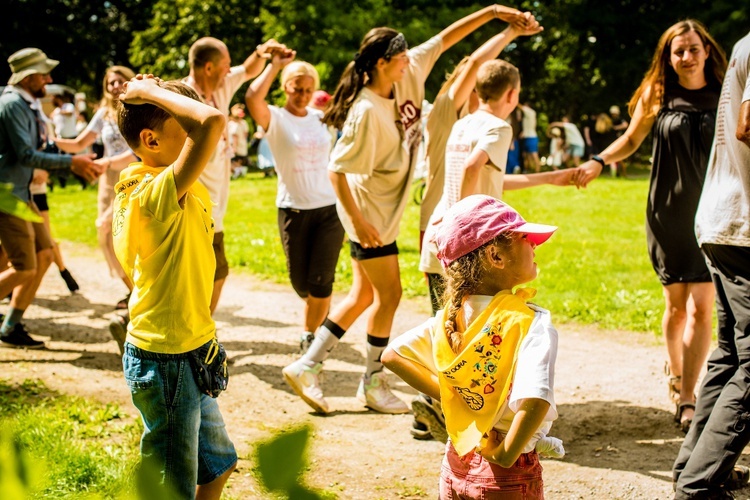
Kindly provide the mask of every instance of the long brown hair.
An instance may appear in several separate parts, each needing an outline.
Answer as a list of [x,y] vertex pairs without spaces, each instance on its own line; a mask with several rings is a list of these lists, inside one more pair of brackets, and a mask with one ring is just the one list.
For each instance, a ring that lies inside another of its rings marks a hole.
[[384,58],[387,51],[391,40],[400,34],[391,28],[379,27],[370,30],[363,39],[354,60],[348,64],[342,75],[332,98],[326,109],[322,122],[341,130],[343,126],[348,112],[359,93],[371,77],[373,71],[379,59]]
[[107,114],[112,120],[116,120],[117,112],[113,95],[108,91],[107,84],[108,78],[111,73],[115,73],[122,77],[127,81],[128,81],[135,77],[134,71],[127,67],[115,65],[110,67],[105,71],[103,79],[103,96],[100,102],[101,107],[107,110]]
[[488,267],[486,260],[487,253],[486,249],[490,246],[495,245],[507,248],[514,242],[513,233],[503,233],[471,252],[458,258],[445,269],[446,279],[446,287],[443,297],[446,313],[445,331],[452,349],[455,353],[459,352],[463,343],[463,331],[466,325],[459,325],[457,318],[465,299],[470,295],[475,294],[481,285],[483,278]]
[[692,31],[699,36],[708,54],[704,69],[705,76],[709,85],[721,86],[727,66],[726,54],[708,32],[704,25],[697,20],[687,19],[675,24],[666,30],[660,38],[653,56],[649,69],[641,83],[628,104],[629,114],[633,115],[638,101],[642,99],[645,117],[651,117],[657,114],[663,103],[664,90],[667,84],[676,83],[678,77],[670,64],[671,46],[672,40],[676,37]]

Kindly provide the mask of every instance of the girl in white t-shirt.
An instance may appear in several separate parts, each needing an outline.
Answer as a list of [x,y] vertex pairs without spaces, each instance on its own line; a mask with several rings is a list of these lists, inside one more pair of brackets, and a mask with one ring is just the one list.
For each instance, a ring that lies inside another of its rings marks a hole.
[[[104,156],[94,161],[106,169],[99,179],[97,202],[98,213],[96,223],[99,243],[110,269],[110,274],[121,279],[128,290],[128,294],[116,304],[116,309],[126,311],[133,284],[115,256],[112,234],[113,207],[115,195],[114,188],[119,179],[120,172],[130,164],[138,160],[120,133],[116,119],[115,104],[123,89],[123,84],[136,76],[131,69],[121,66],[111,66],[105,73],[103,80],[103,96],[99,109],[83,131],[74,139],[60,139],[55,141],[60,150],[70,153],[76,153],[84,150],[90,146],[100,137],[104,146]],[[110,330],[122,349],[128,317],[127,313],[116,315],[110,325]]]
[[[298,395],[318,412],[328,412],[328,405],[317,381],[323,362],[345,332],[363,312],[372,304],[367,322],[366,367],[357,392],[358,399],[371,409],[385,413],[406,413],[410,408],[389,390],[379,355],[388,344],[392,322],[401,297],[401,288],[396,240],[402,214],[407,202],[417,149],[421,139],[421,108],[424,97],[424,83],[437,58],[446,50],[477,28],[505,11],[500,6],[490,6],[459,20],[425,43],[409,50],[403,34],[389,28],[374,28],[366,34],[354,59],[346,68],[323,119],[324,123],[342,130],[342,135],[334,148],[329,165],[330,177],[337,196],[337,211],[350,242],[353,280],[352,288],[346,299],[332,310],[317,333],[311,347],[303,357],[283,370],[286,380]],[[525,23],[529,20],[519,12],[518,23]]]
[[471,195],[458,202],[447,211],[434,236],[447,277],[446,308],[422,325],[397,338],[383,354],[383,363],[412,387],[441,402],[450,439],[447,445],[440,480],[440,498],[485,498],[524,490],[526,499],[543,499],[543,487],[538,453],[556,457],[565,455],[561,441],[547,436],[557,415],[554,393],[554,369],[557,351],[557,333],[550,321],[550,312],[526,302],[536,292],[516,287],[536,279],[537,273],[533,250],[552,235],[557,227],[528,223],[510,206],[489,196]]
[[[278,182],[276,204],[278,208],[278,225],[291,283],[295,291],[305,302],[304,328],[300,342],[303,355],[312,341],[314,333],[323,322],[329,310],[336,266],[344,236],[344,231],[336,211],[336,197],[328,177],[328,165],[331,141],[327,127],[320,121],[324,113],[309,106],[313,93],[319,87],[319,76],[312,64],[294,60],[296,53],[292,52],[288,55],[276,52],[263,72],[249,87],[245,97],[247,108],[257,124],[267,131],[265,135],[274,158]],[[283,108],[268,105],[265,100],[272,84],[281,71],[281,85],[287,97]]]

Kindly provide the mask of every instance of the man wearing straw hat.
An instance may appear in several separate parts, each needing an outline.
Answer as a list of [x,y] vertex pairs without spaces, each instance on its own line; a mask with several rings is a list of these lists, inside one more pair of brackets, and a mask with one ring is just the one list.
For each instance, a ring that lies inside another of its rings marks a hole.
[[7,347],[42,348],[44,343],[32,338],[21,323],[21,318],[34,297],[44,274],[52,260],[51,239],[39,217],[36,223],[36,209],[30,199],[29,186],[35,169],[51,170],[68,169],[92,182],[101,173],[98,166],[92,162],[94,155],[67,156],[41,152],[47,142],[47,129],[38,99],[45,96],[45,85],[52,82],[50,72],[60,62],[48,58],[45,53],[36,48],[26,48],[12,54],[8,59],[12,73],[8,85],[0,98],[0,214],[0,243],[11,265],[0,273],[0,298],[13,292],[8,313],[0,322],[0,345]]

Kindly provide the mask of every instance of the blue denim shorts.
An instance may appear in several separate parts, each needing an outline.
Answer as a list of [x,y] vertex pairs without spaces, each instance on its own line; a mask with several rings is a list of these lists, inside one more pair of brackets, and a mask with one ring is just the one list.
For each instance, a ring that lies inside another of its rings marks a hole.
[[134,404],[141,414],[144,425],[144,431],[141,441],[141,459],[160,465],[163,482],[174,490],[179,498],[194,498],[197,485],[210,483],[231,468],[237,461],[236,451],[228,435],[216,400],[198,391],[187,353],[174,355],[148,352],[126,343],[123,358],[124,375],[131,392]]

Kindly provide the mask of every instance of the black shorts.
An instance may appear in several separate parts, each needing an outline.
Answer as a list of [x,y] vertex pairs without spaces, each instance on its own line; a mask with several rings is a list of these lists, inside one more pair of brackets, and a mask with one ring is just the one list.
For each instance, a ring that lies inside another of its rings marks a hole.
[[40,212],[48,211],[49,209],[47,199],[47,193],[41,193],[39,194],[33,194],[32,199],[35,204]]
[[365,248],[357,242],[350,240],[350,254],[353,259],[359,261],[388,256],[393,255],[398,255],[399,251],[395,241],[392,243],[384,246],[372,248]]
[[303,298],[310,296],[318,298],[328,298],[332,293],[336,267],[344,236],[344,230],[339,220],[335,205],[307,210],[300,210],[289,208],[278,208],[278,223],[281,240],[287,262],[287,267],[291,283],[296,293]]

